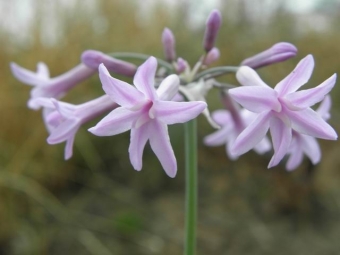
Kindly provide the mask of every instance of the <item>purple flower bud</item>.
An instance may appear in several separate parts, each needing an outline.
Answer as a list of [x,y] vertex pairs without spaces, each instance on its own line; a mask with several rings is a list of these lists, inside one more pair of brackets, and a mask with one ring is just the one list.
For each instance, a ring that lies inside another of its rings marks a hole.
[[215,47],[211,49],[207,54],[203,62],[203,64],[207,66],[212,64],[214,62],[218,60],[220,56],[220,52],[218,48]]
[[217,34],[221,24],[221,13],[217,10],[213,10],[210,14],[208,18],[206,23],[206,27],[203,44],[205,50],[208,52],[214,47],[215,41],[217,37]]
[[176,70],[178,74],[179,74],[185,71],[185,70],[188,66],[188,65],[187,61],[183,60],[185,59],[179,58],[177,60],[177,65]]
[[166,60],[170,62],[174,61],[176,57],[175,46],[175,38],[171,30],[167,28],[166,27],[163,31],[162,36],[162,40],[164,51],[165,56]]
[[281,62],[293,57],[297,54],[297,48],[292,44],[285,42],[281,42],[275,44],[270,48],[253,56],[242,61],[240,65],[243,65],[248,66],[254,69],[279,62]]
[[99,51],[91,50],[87,50],[85,51],[84,51],[81,57],[81,61],[87,66],[89,67],[97,70],[100,64],[102,63],[106,66],[108,70],[114,72],[114,73],[123,75],[131,77],[136,73],[137,67],[133,64],[122,60],[116,59],[110,56]]

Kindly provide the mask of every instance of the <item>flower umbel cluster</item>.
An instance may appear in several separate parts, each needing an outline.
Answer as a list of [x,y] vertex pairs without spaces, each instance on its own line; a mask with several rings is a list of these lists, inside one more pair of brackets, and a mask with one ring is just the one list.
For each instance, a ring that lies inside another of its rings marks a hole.
[[243,86],[229,90],[229,95],[246,109],[259,115],[249,124],[236,139],[231,148],[231,153],[235,155],[240,155],[250,150],[262,140],[270,128],[270,130],[274,151],[274,155],[269,163],[268,167],[272,167],[277,165],[287,153],[291,145],[293,132],[300,134],[323,139],[333,140],[337,140],[337,135],[333,128],[318,114],[310,107],[319,102],[329,93],[335,84],[336,78],[335,74],[318,86],[314,88],[305,90],[296,91],[302,86],[307,83],[312,73],[314,65],[313,56],[309,55],[301,60],[295,69],[272,89],[262,81],[255,71],[249,67],[241,67],[237,72],[236,76],[238,80]]
[[[93,50],[86,50],[81,57],[81,63],[60,76],[51,78],[47,66],[43,63],[38,63],[36,73],[12,63],[11,68],[14,76],[23,83],[34,86],[27,106],[32,109],[43,108],[43,118],[49,134],[47,142],[51,144],[66,142],[65,159],[69,159],[72,155],[73,142],[78,129],[87,122],[107,113],[100,122],[88,130],[93,134],[99,136],[110,136],[119,134],[130,130],[130,144],[128,152],[133,168],[139,171],[143,167],[142,158],[145,145],[149,141],[151,147],[168,176],[175,177],[177,170],[177,163],[168,132],[168,125],[188,122],[202,113],[216,131],[204,138],[204,143],[209,146],[225,145],[227,154],[233,160],[252,149],[261,154],[268,153],[273,148],[274,153],[267,167],[275,167],[287,154],[288,158],[286,166],[287,170],[294,170],[301,162],[305,153],[314,165],[321,160],[321,153],[316,138],[331,140],[337,139],[336,131],[327,123],[331,102],[329,94],[336,82],[335,74],[314,89],[298,90],[309,81],[315,63],[311,54],[305,57],[290,74],[273,88],[264,83],[254,69],[288,60],[297,55],[297,48],[288,42],[279,42],[266,50],[239,62],[239,66],[227,66],[209,67],[220,58],[222,54],[215,44],[222,21],[221,14],[218,10],[213,10],[207,20],[203,41],[202,54],[194,65],[190,66],[185,58],[177,57],[175,46],[175,36],[169,28],[165,28],[161,36],[164,52],[165,60],[137,53],[117,53],[107,54]],[[75,86],[98,72],[105,95],[79,105],[58,101]],[[222,97],[223,109],[219,109],[210,114],[205,97],[213,89],[220,90]],[[219,76],[235,74],[240,86],[231,85],[218,81]],[[120,74],[133,79],[132,85],[111,76],[110,71],[113,75]],[[139,66],[125,61],[130,59],[143,60]],[[320,102],[317,111],[310,108]],[[266,136],[269,129],[271,140]]]

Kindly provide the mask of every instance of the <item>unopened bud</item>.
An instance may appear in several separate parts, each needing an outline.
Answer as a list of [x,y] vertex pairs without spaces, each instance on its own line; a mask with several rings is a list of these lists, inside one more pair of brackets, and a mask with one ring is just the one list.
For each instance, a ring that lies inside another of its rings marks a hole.
[[187,60],[186,62],[184,59],[180,58],[177,59],[177,63],[176,70],[178,74],[179,74],[185,71],[188,66]]
[[137,68],[134,64],[127,62],[122,60],[116,59],[110,56],[99,51],[91,50],[87,50],[85,51],[84,51],[81,57],[81,61],[87,66],[94,69],[98,69],[99,65],[102,63],[105,65],[108,70],[113,72],[117,74],[125,75],[126,76],[133,77],[136,72]]
[[175,46],[175,38],[171,30],[167,28],[166,27],[163,31],[162,36],[162,42],[164,50],[165,58],[166,60],[170,62],[174,61],[176,57]]
[[203,64],[207,66],[212,64],[214,62],[218,60],[220,56],[220,52],[218,48],[215,47],[211,49],[207,54],[203,62]]
[[285,42],[281,42],[276,44],[275,44],[270,48],[253,56],[242,61],[243,62],[239,65],[248,66],[254,69],[258,68],[279,62],[281,62],[293,57],[297,54],[297,49],[293,44]]
[[215,41],[217,37],[217,34],[221,24],[221,13],[217,10],[213,10],[210,14],[208,18],[206,23],[206,27],[203,44],[205,51],[208,52],[214,47]]

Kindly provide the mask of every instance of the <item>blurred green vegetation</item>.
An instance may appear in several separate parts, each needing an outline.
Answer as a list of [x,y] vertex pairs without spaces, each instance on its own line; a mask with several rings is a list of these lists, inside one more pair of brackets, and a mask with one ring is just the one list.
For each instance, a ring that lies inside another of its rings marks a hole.
[[[37,17],[31,29],[31,41],[26,44],[15,43],[16,39],[4,30],[0,32],[0,78],[1,82],[0,103],[1,128],[0,141],[0,254],[142,254],[181,254],[183,247],[184,211],[183,126],[177,125],[170,127],[171,140],[178,160],[178,176],[173,180],[166,176],[153,152],[147,147],[144,153],[144,166],[141,172],[133,171],[128,158],[129,133],[111,137],[95,137],[85,131],[99,120],[90,123],[80,130],[76,138],[73,158],[66,163],[63,159],[64,145],[49,146],[46,142],[47,133],[41,119],[41,113],[28,110],[26,106],[30,88],[23,85],[12,76],[8,64],[13,61],[34,71],[38,60],[47,63],[53,76],[60,74],[78,64],[81,53],[87,49],[97,49],[105,52],[124,51],[138,52],[162,57],[163,51],[160,38],[164,26],[173,30],[176,37],[177,53],[193,64],[202,53],[203,24],[199,29],[190,28],[187,21],[193,7],[186,2],[171,13],[161,3],[147,14],[142,22],[137,18],[139,8],[133,1],[113,0],[98,0],[95,15],[100,15],[99,22],[95,22],[94,13],[84,8],[84,1],[75,1],[71,12],[57,2],[54,11],[58,18],[60,40],[54,45],[44,45],[42,38],[41,27],[47,2],[40,0],[35,13]],[[340,146],[338,142],[320,141],[323,152],[322,162],[313,168],[307,160],[295,171],[291,173],[284,171],[284,164],[269,170],[266,168],[270,155],[261,157],[251,152],[234,162],[227,160],[224,147],[208,148],[199,143],[199,201],[198,254],[338,254],[340,233]],[[218,64],[236,65],[244,59],[280,41],[292,42],[299,48],[298,57],[288,61],[261,69],[260,74],[267,83],[274,85],[292,70],[299,60],[311,52],[316,62],[316,69],[308,86],[314,86],[340,70],[340,33],[338,27],[340,16],[333,11],[327,16],[331,21],[328,30],[296,29],[305,17],[294,15],[279,7],[263,22],[250,19],[249,12],[245,12],[241,5],[245,1],[233,1],[230,5],[222,4],[223,23],[217,43],[222,55]],[[64,100],[73,103],[80,103],[103,94],[97,75],[71,91]],[[337,85],[332,92],[333,106],[331,124],[339,131],[340,90]],[[213,131],[204,118],[199,118],[199,138]],[[217,91],[208,95],[210,109],[220,108]],[[231,83],[237,83],[233,77],[220,78]]]

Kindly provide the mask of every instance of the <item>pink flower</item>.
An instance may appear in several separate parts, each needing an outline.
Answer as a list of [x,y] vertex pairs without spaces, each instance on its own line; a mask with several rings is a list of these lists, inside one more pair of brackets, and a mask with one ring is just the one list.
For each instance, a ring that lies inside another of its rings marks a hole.
[[50,144],[58,144],[66,141],[65,152],[65,158],[66,160],[72,157],[73,151],[73,145],[75,136],[79,128],[85,123],[104,113],[117,107],[118,105],[111,100],[109,96],[105,95],[101,97],[79,105],[73,105],[68,103],[57,101],[56,99],[40,98],[34,99],[34,104],[44,107],[43,115],[46,127],[50,134],[46,141]]
[[[238,109],[238,117],[236,120],[233,115],[230,111],[224,110],[218,110],[213,112],[212,115],[213,120],[222,128],[209,135],[204,138],[204,144],[208,146],[216,146],[225,145],[227,154],[230,159],[234,160],[238,159],[238,156],[231,153],[231,147],[238,136],[242,132],[246,126],[250,124],[254,118],[258,115],[245,109]],[[263,154],[271,149],[270,143],[267,137],[264,137],[253,149],[259,154]]]
[[255,71],[249,67],[245,66],[240,67],[236,75],[238,80],[244,86],[228,90],[232,98],[248,110],[259,114],[256,118],[237,138],[231,150],[232,154],[239,155],[248,151],[261,141],[270,128],[274,150],[274,154],[268,166],[271,167],[277,165],[287,152],[291,143],[292,137],[292,130],[298,133],[307,135],[318,138],[333,140],[337,140],[337,135],[333,128],[319,116],[319,114],[309,107],[319,102],[330,92],[334,85],[336,80],[336,74],[335,74],[318,86],[314,88],[300,91],[296,91],[310,79],[314,65],[313,56],[309,55],[301,60],[293,72],[280,82],[272,89],[262,81]]
[[88,130],[97,136],[109,136],[119,134],[131,129],[131,137],[129,149],[130,160],[134,168],[138,171],[142,169],[142,157],[145,144],[149,140],[152,149],[160,161],[167,175],[171,177],[175,177],[177,170],[177,165],[175,156],[171,146],[167,129],[167,125],[178,123],[183,123],[197,117],[206,107],[206,103],[202,102],[176,102],[170,101],[178,91],[179,83],[179,79],[177,75],[171,75],[164,79],[156,91],[154,87],[154,79],[157,68],[157,60],[153,57],[151,57],[139,67],[134,78],[134,87],[111,76],[103,64],[99,68],[99,72],[104,91],[110,96],[112,100],[118,103],[121,107],[114,110],[105,117],[94,127]]

